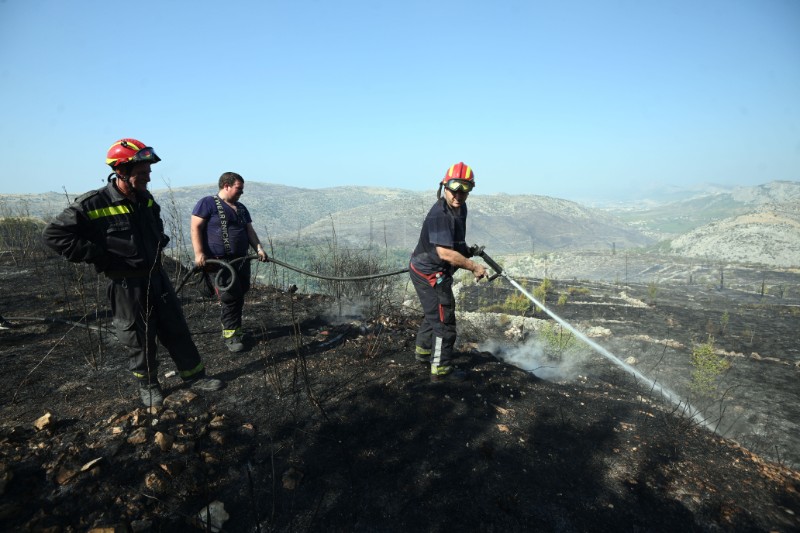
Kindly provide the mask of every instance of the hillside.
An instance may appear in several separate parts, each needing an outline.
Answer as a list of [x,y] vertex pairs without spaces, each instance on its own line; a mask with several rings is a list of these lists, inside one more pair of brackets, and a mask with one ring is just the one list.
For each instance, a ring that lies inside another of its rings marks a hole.
[[715,187],[711,192],[697,193],[688,198],[671,201],[669,196],[664,196],[666,200],[643,200],[605,209],[649,236],[659,240],[673,238],[714,221],[755,211],[765,204],[791,204],[800,201],[800,181],[774,181],[754,187],[736,187],[724,192]]
[[729,262],[750,262],[785,267],[800,267],[800,202],[778,206],[765,206],[755,211],[713,222],[691,231],[671,241],[671,250],[682,256]]
[[[711,192],[660,204],[652,202],[603,209],[587,207],[562,199],[531,195],[473,195],[469,201],[470,214],[468,232],[470,243],[483,244],[495,254],[533,254],[557,251],[619,251],[651,247],[662,240],[662,248],[690,258],[703,258],[790,267],[800,264],[798,252],[797,209],[800,187],[799,182],[772,182],[756,187],[742,187],[723,192],[716,188]],[[405,257],[416,242],[423,218],[435,199],[435,191],[422,192],[372,187],[339,187],[311,189],[247,181],[243,200],[250,210],[262,239],[272,241],[279,257],[290,259],[310,253],[308,247],[332,244],[362,249],[370,246],[388,250],[398,257]],[[210,185],[157,190],[153,193],[162,206],[168,232],[174,237],[173,244],[186,246],[189,241],[188,215],[199,197],[215,192],[215,186]],[[46,218],[60,211],[66,204],[65,194],[52,193],[40,195],[0,195],[0,217],[12,215]]]
[[[362,248],[371,243],[409,251],[415,245],[424,216],[436,199],[434,191],[418,192],[395,189],[360,187],[337,187],[322,189],[307,189],[248,181],[242,200],[251,212],[257,231],[265,238],[302,243],[329,241],[335,233],[338,242]],[[511,253],[520,251],[564,249],[605,249],[613,245],[621,248],[648,245],[653,241],[610,214],[565,200],[533,195],[476,195],[470,198],[469,232],[471,243],[490,244],[496,253]],[[152,191],[164,212],[165,222],[172,234],[181,234],[184,242],[189,242],[188,216],[199,197],[217,192],[213,185]],[[66,196],[52,193],[45,195],[0,195],[0,217],[6,211],[44,218],[57,214],[66,204]]]

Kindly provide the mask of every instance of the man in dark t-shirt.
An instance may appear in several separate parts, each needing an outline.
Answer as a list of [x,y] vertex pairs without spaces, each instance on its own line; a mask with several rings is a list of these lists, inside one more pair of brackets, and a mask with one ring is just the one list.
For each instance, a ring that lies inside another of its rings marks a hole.
[[[199,267],[205,267],[207,257],[229,261],[247,256],[250,246],[256,249],[260,261],[267,261],[267,256],[252,225],[252,220],[246,207],[238,201],[243,193],[244,179],[238,173],[226,172],[218,179],[219,191],[217,195],[205,197],[198,201],[192,213],[191,226],[191,235],[195,258],[195,264]],[[236,280],[226,291],[216,289],[221,305],[222,336],[226,346],[231,352],[241,352],[244,348],[242,327],[242,314],[245,295],[250,286],[250,266],[249,259],[235,262]]]
[[466,374],[450,365],[456,338],[455,304],[452,286],[454,272],[459,268],[470,270],[478,280],[487,275],[484,267],[468,258],[472,255],[465,241],[467,210],[466,202],[469,192],[475,187],[474,174],[469,166],[461,162],[449,168],[437,191],[438,200],[429,211],[423,223],[419,240],[410,260],[410,276],[424,312],[424,317],[416,337],[416,359],[422,362],[431,362],[431,381],[452,380],[463,380]]

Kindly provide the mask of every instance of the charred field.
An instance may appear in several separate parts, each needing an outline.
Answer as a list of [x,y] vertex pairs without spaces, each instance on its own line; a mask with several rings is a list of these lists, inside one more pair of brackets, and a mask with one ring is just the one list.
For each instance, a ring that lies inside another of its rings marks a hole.
[[[191,531],[205,529],[201,517],[208,504],[224,505],[223,531],[790,531],[800,529],[800,481],[791,424],[797,424],[797,316],[791,303],[703,288],[688,298],[685,286],[662,284],[653,303],[649,285],[586,281],[554,282],[548,301],[554,310],[653,378],[667,382],[681,394],[692,395],[688,359],[693,344],[714,335],[716,348],[732,363],[716,383],[724,398],[707,399],[704,411],[723,412],[715,431],[694,423],[621,370],[594,354],[585,354],[570,374],[543,379],[501,359],[512,347],[528,349],[545,323],[529,311],[525,321],[483,307],[502,304],[513,291],[502,281],[462,288],[458,364],[470,374],[466,383],[429,383],[426,366],[412,359],[417,313],[406,306],[381,303],[367,316],[343,316],[333,299],[260,284],[249,293],[245,311],[248,351],[228,354],[219,340],[218,306],[188,285],[182,290],[185,314],[210,373],[227,381],[224,390],[199,395],[182,388],[162,348],[160,375],[168,395],[164,408],[152,412],[142,408],[123,353],[110,331],[104,283],[89,270],[49,257],[23,264],[0,255],[0,313],[10,324],[0,331],[2,422],[0,426],[0,528],[7,530],[84,531],[102,527],[120,531]],[[741,381],[759,375],[760,383]],[[558,305],[560,292],[570,296]]]

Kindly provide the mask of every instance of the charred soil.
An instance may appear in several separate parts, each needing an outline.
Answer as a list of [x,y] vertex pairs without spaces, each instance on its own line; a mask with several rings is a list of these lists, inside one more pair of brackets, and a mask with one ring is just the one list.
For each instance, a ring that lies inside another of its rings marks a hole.
[[140,406],[134,382],[125,370],[126,357],[108,329],[103,282],[84,269],[51,257],[23,268],[0,260],[0,312],[13,326],[0,331],[2,425],[0,429],[0,530],[82,531],[104,526],[122,531],[177,531],[204,528],[198,517],[211,502],[221,502],[228,517],[221,526],[224,531],[793,531],[800,528],[800,473],[761,457],[676,414],[668,405],[642,400],[641,390],[624,379],[589,378],[569,384],[541,380],[465,343],[456,361],[470,376],[464,383],[430,383],[427,366],[413,360],[416,317],[388,310],[372,319],[331,318],[331,299],[257,285],[248,296],[244,318],[249,337],[245,353],[229,354],[221,344],[217,302],[200,298],[192,285],[182,290],[185,314],[210,373],[228,383],[222,391],[199,394],[183,388],[162,348],[160,375],[168,395],[164,407],[152,412]]

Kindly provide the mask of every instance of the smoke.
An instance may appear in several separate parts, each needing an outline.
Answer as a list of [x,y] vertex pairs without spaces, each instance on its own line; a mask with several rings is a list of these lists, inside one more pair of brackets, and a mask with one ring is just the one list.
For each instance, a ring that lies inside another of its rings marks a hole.
[[550,353],[545,343],[535,338],[530,338],[523,343],[511,345],[502,343],[491,339],[478,346],[480,350],[489,352],[505,362],[531,373],[537,377],[545,380],[562,382],[575,380],[581,373],[589,355],[586,350],[578,349],[568,349],[559,354]]
[[366,298],[360,299],[339,298],[336,302],[333,302],[326,312],[321,316],[325,321],[334,326],[352,322],[355,320],[364,320],[369,314],[370,303]]

